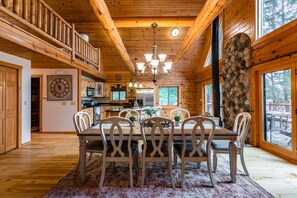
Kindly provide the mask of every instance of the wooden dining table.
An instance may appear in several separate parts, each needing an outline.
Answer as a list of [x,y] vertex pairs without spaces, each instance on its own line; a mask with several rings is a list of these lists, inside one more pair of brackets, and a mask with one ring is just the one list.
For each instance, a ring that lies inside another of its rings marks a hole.
[[[99,124],[98,124],[78,134],[79,140],[79,169],[80,173],[79,173],[81,181],[85,183],[86,177],[86,142],[94,140],[101,140],[101,137],[99,129]],[[221,127],[216,126],[215,131],[213,138],[215,140],[230,140],[229,146],[230,156],[230,171],[231,181],[236,184],[237,164],[237,148],[235,144],[236,140],[237,140],[238,134],[228,129]],[[142,140],[142,137],[139,124],[133,127],[132,140]],[[182,133],[181,126],[175,127],[174,128],[173,140],[182,140]],[[192,128],[191,124],[185,124],[185,136],[191,136]],[[107,139],[109,139],[109,130],[111,125],[103,125],[103,129],[105,133]],[[205,124],[204,127],[206,132],[205,139],[206,141],[211,128],[211,125]],[[123,125],[122,128],[123,134],[128,136],[129,132],[128,127]],[[144,128],[144,133],[150,135],[151,131],[150,128]],[[164,133],[166,136],[166,128]],[[198,136],[199,134],[199,128],[198,130]],[[168,128],[168,133],[170,131]]]

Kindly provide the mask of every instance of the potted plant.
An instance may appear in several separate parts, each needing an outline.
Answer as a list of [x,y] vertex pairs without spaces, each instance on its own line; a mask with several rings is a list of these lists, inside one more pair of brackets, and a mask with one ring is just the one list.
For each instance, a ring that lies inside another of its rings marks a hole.
[[145,109],[145,113],[150,117],[152,117],[152,114],[153,116],[156,112],[156,110],[151,108],[147,109]]
[[175,122],[175,126],[177,126],[178,128],[179,124],[180,120],[181,122],[181,117],[178,115],[177,114],[174,118]]
[[134,127],[135,123],[134,122],[136,121],[136,117],[134,116],[130,116],[129,119],[132,123]]

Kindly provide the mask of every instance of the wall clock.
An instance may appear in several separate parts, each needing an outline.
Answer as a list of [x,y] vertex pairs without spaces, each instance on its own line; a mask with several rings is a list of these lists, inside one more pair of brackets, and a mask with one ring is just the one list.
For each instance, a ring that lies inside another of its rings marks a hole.
[[72,99],[72,75],[48,75],[47,78],[47,100],[50,101],[71,101]]

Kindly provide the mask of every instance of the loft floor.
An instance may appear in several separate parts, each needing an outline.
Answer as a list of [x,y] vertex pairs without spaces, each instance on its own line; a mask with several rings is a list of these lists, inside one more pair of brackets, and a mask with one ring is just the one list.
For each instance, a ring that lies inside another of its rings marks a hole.
[[[43,197],[46,192],[74,167],[78,159],[78,137],[74,134],[44,134],[32,133],[32,142],[20,149],[14,150],[6,154],[0,155],[0,195],[4,197]],[[247,167],[253,179],[276,197],[297,197],[297,166],[257,148],[251,147],[246,147],[245,154]]]

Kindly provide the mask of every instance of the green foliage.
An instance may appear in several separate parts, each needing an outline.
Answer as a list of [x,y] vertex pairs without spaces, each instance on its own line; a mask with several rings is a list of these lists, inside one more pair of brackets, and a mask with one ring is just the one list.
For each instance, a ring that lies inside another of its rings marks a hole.
[[181,118],[181,117],[177,115],[177,116],[174,117],[174,119],[176,122],[180,122]]
[[130,118],[129,118],[132,123],[135,121],[136,121],[136,117],[134,116],[130,116]]
[[157,111],[155,109],[149,108],[150,109],[145,109],[145,113],[151,117],[153,116],[151,115],[154,115]]
[[178,101],[178,87],[160,87],[159,90],[159,101],[160,105],[177,105]]

